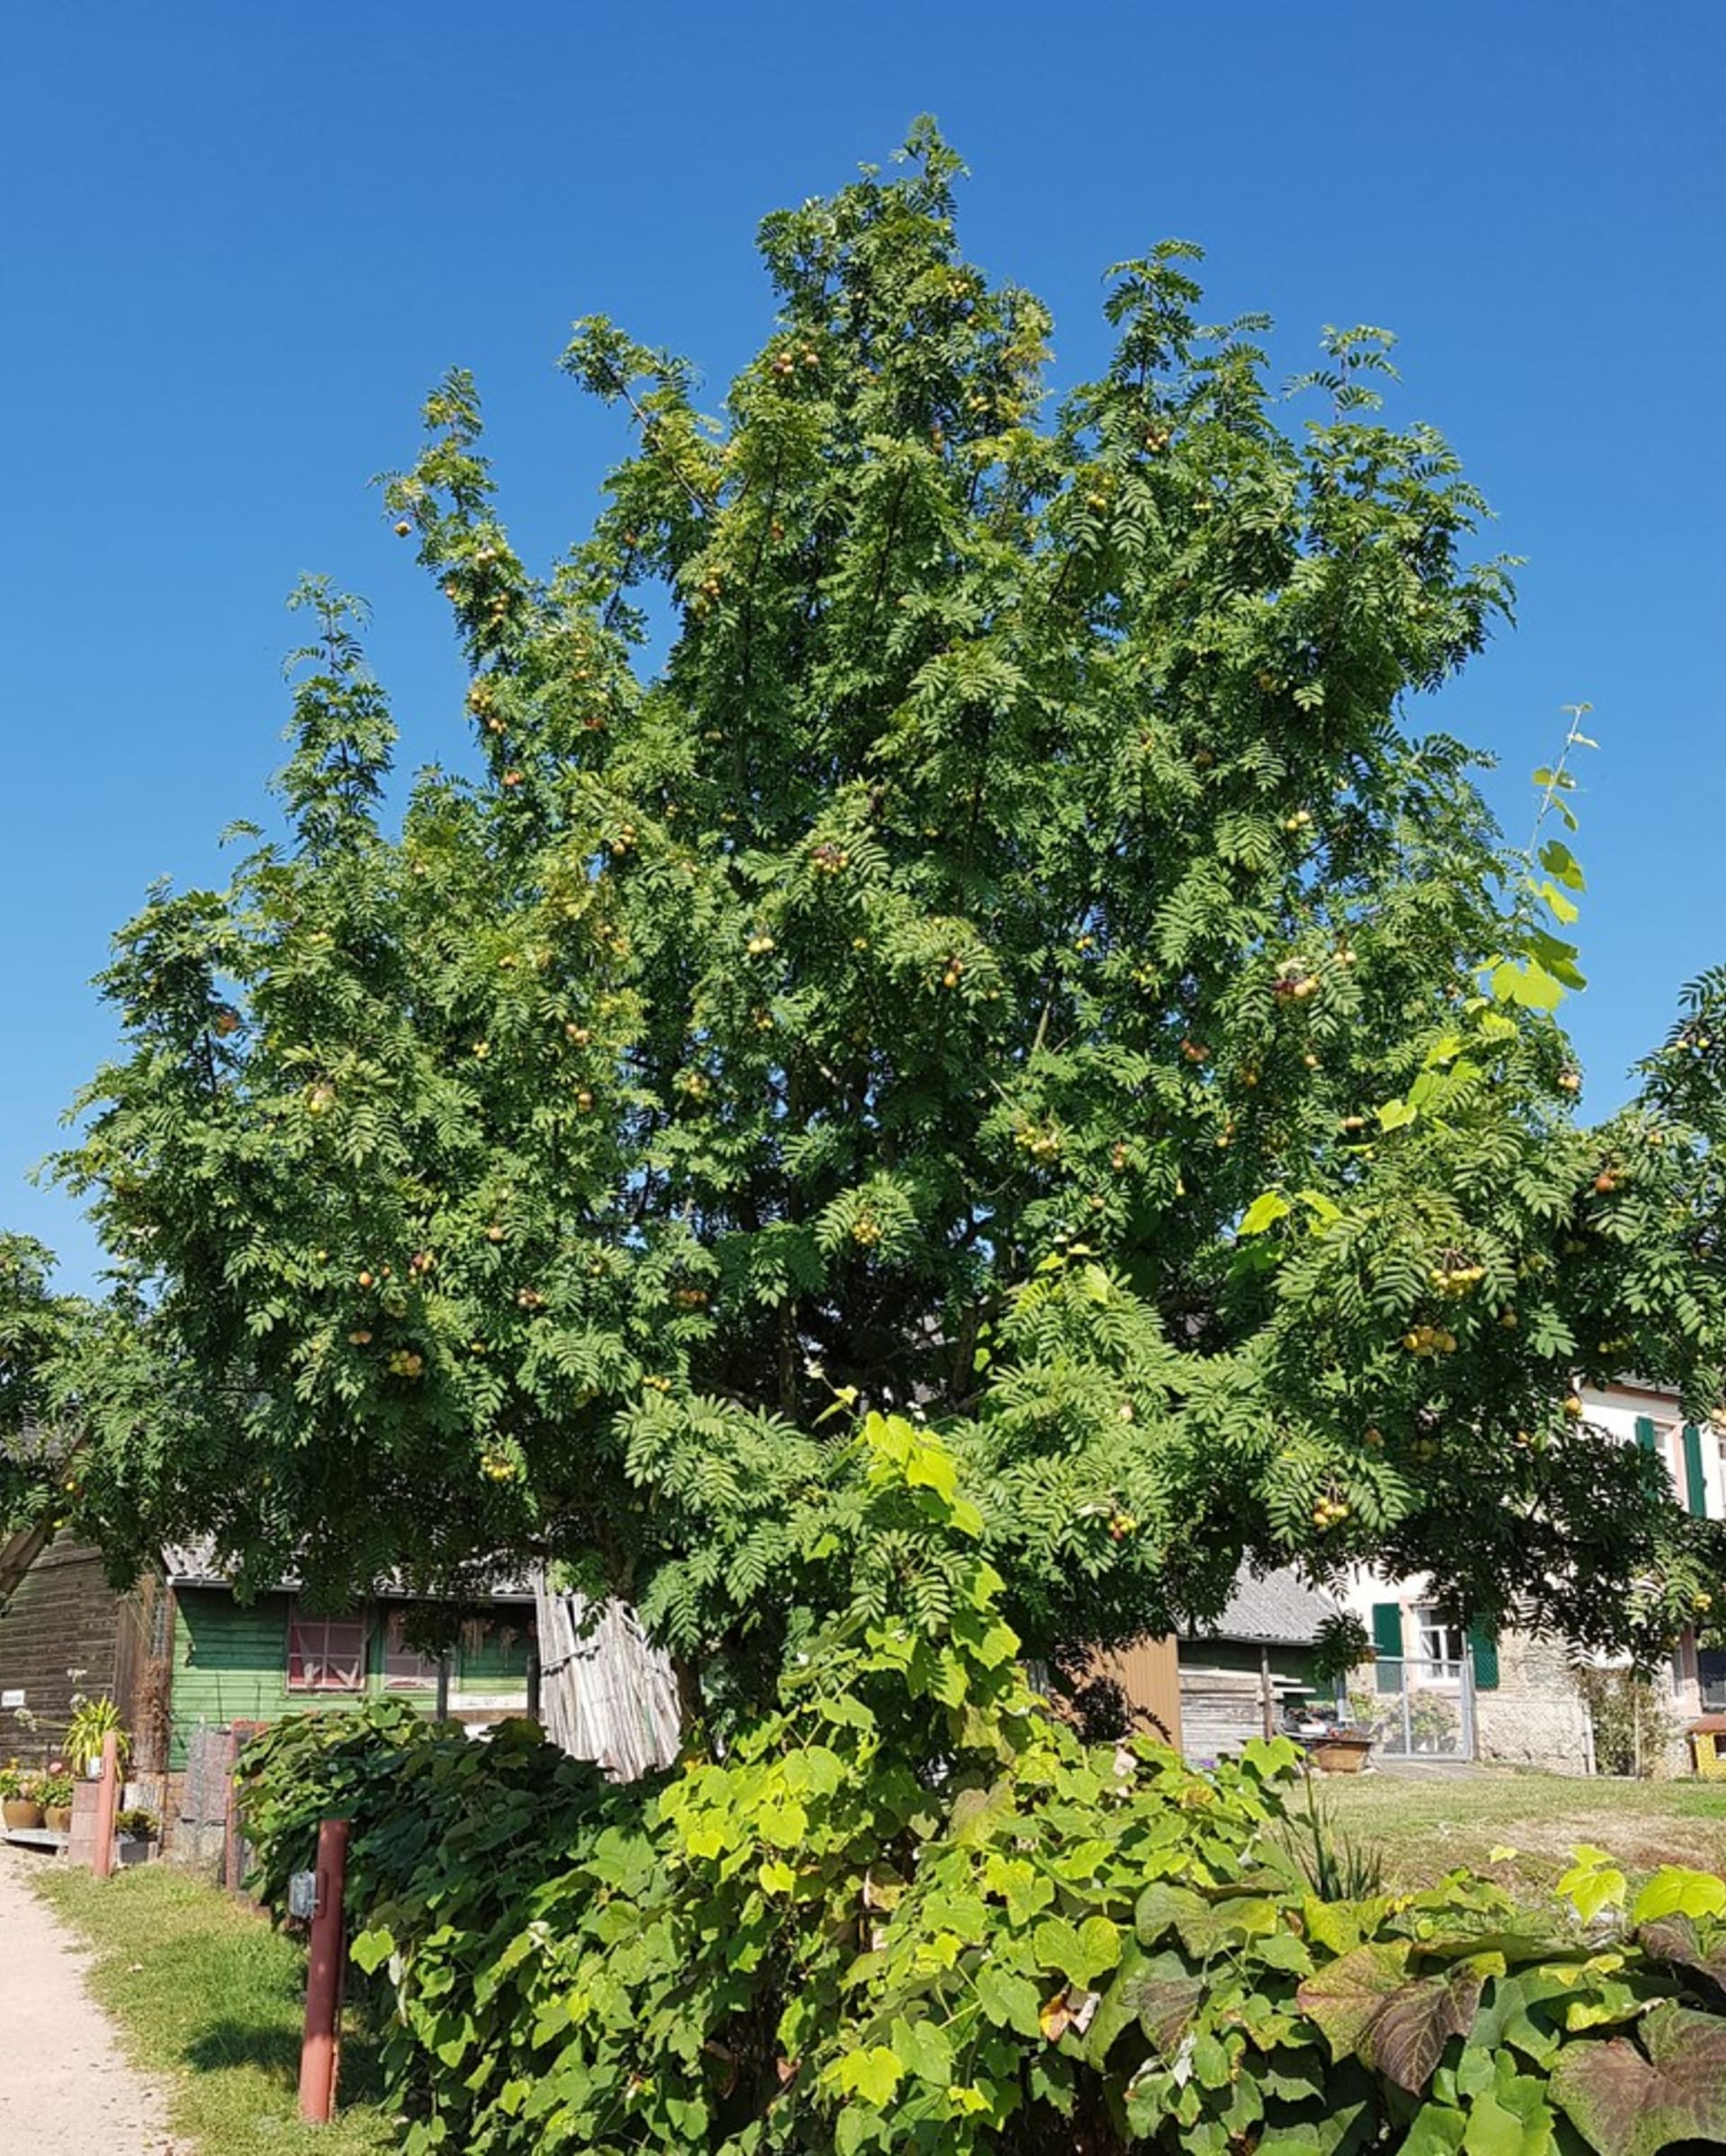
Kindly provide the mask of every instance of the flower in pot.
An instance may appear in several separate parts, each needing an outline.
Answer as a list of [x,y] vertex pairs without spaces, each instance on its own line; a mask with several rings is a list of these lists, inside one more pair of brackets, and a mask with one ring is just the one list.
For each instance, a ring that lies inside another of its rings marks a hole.
[[75,1711],[66,1732],[65,1751],[74,1775],[93,1777],[100,1771],[105,1739],[111,1733],[116,1739],[119,1765],[123,1772],[129,1755],[130,1742],[114,1702],[109,1697],[92,1698],[75,1697]]
[[68,1832],[71,1825],[75,1783],[71,1772],[51,1767],[49,1772],[38,1779],[37,1795],[44,1809],[46,1827],[51,1831]]
[[7,1830],[37,1830],[43,1825],[44,1811],[38,1794],[38,1777],[20,1769],[14,1758],[0,1774],[0,1814]]

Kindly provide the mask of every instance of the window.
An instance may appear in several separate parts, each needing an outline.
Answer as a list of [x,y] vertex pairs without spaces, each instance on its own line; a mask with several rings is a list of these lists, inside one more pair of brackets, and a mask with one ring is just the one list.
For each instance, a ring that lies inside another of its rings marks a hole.
[[327,1617],[313,1616],[294,1606],[289,1614],[288,1683],[290,1689],[360,1693],[365,1686],[367,1626],[363,1616]]
[[438,1662],[436,1656],[428,1656],[406,1642],[407,1613],[397,1609],[390,1614],[386,1635],[382,1670],[387,1689],[434,1688],[438,1681]]
[[1704,1713],[1726,1712],[1726,1652],[1715,1650],[1702,1650],[1697,1656],[1701,1708]]
[[1435,1606],[1426,1606],[1416,1610],[1421,1657],[1428,1663],[1441,1666],[1439,1673],[1446,1673],[1462,1663],[1465,1656],[1466,1646],[1464,1629]]
[[463,1628],[459,1665],[462,1684],[482,1691],[526,1686],[529,1641],[527,1629],[520,1622],[502,1617],[472,1620]]

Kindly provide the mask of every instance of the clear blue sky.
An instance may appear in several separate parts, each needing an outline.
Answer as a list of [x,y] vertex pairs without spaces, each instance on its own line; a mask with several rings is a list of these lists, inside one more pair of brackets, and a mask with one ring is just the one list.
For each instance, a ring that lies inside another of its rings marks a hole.
[[411,760],[460,753],[459,682],[440,604],[383,524],[369,477],[412,454],[419,396],[453,361],[477,370],[514,530],[541,557],[581,530],[618,436],[552,369],[573,316],[598,310],[699,359],[716,392],[769,320],[751,242],[761,213],[839,183],[932,110],[971,164],[965,236],[974,256],[1051,299],[1064,374],[1096,358],[1101,269],[1170,234],[1203,243],[1216,309],[1274,311],[1279,363],[1303,366],[1321,324],[1375,322],[1399,332],[1408,410],[1446,428],[1500,513],[1493,544],[1526,557],[1520,623],[1430,715],[1503,759],[1493,795],[1517,836],[1527,823],[1526,772],[1559,738],[1564,702],[1591,699],[1597,735],[1579,845],[1593,881],[1581,931],[1591,989],[1570,1007],[1600,1109],[1666,1025],[1679,983],[1726,952],[1713,884],[1726,768],[1719,626],[1726,570],[1726,282],[1722,277],[1726,11],[1715,0],[1422,4],[1025,5],[1021,0],[580,6],[575,0],[363,0],[36,6],[5,7],[0,383],[8,432],[0,538],[0,894],[5,924],[0,1054],[0,1218],[58,1245],[71,1285],[93,1277],[95,1245],[65,1198],[25,1180],[111,1034],[87,981],[151,878],[209,878],[221,826],[258,808],[283,719],[284,595],[303,570],[325,570],[375,603],[374,660],[395,696]]

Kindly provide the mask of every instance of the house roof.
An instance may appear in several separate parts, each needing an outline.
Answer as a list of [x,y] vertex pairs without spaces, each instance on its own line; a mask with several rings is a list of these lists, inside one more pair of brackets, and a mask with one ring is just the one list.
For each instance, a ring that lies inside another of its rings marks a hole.
[[[231,1584],[230,1575],[219,1565],[213,1543],[208,1541],[164,1546],[162,1553],[163,1575],[169,1585],[175,1588],[227,1589]],[[505,1577],[477,1586],[464,1600],[507,1603],[531,1602],[534,1591],[530,1580]],[[397,1578],[382,1581],[374,1591],[382,1599],[440,1599],[417,1597],[412,1589]],[[293,1591],[300,1583],[297,1576],[288,1574],[274,1584],[279,1591]]]
[[1237,1577],[1229,1603],[1212,1625],[1194,1626],[1188,1637],[1278,1644],[1309,1644],[1314,1641],[1325,1621],[1339,1614],[1339,1605],[1330,1597],[1304,1584],[1292,1569],[1277,1568],[1256,1576],[1244,1567]]

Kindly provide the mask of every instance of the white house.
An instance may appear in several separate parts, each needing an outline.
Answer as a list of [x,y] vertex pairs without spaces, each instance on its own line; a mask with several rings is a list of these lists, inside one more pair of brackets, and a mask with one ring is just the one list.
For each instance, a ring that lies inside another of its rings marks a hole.
[[[1349,1693],[1357,1715],[1375,1728],[1382,1751],[1393,1756],[1473,1759],[1579,1773],[1594,1772],[1600,1762],[1594,1719],[1565,1643],[1508,1628],[1496,1641],[1448,1617],[1424,1578],[1397,1579],[1363,1569],[1348,1582],[1342,1598],[1370,1629],[1377,1659],[1372,1668],[1357,1671]],[[1583,1388],[1585,1419],[1597,1429],[1648,1450],[1663,1461],[1680,1502],[1696,1516],[1726,1519],[1726,1431],[1714,1423],[1687,1423],[1669,1392],[1628,1379],[1607,1388]],[[1682,1726],[1703,1713],[1726,1711],[1726,1652],[1701,1651],[1688,1632],[1656,1682],[1657,1723],[1648,1739],[1660,1769],[1680,1768],[1686,1760]]]

